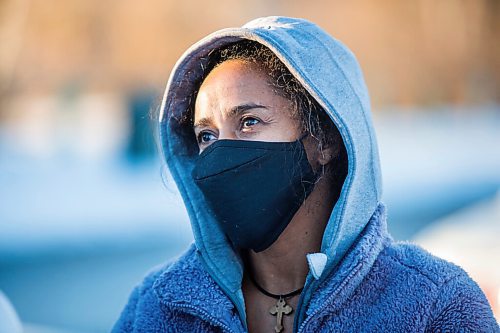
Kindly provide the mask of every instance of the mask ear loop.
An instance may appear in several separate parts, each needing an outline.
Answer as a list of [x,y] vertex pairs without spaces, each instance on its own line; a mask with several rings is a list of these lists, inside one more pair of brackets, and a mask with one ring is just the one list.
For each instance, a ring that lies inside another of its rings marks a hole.
[[[303,153],[307,155],[305,150],[305,146],[303,140],[310,135],[310,132],[308,131],[304,131],[306,132],[302,133],[296,141],[296,142],[300,142],[303,148]],[[313,186],[315,186],[317,184],[318,180],[318,176],[311,167],[312,172],[313,170],[314,176],[314,182]],[[304,192],[304,196],[303,201],[305,201],[307,197],[307,195],[305,189],[306,188],[303,188]]]
[[[318,183],[325,174],[325,166],[323,165],[321,165],[321,172],[314,172],[314,170],[313,169],[314,177],[314,187]],[[305,131],[307,132],[302,133],[297,140],[298,142],[299,140],[302,144],[303,147],[304,145],[304,141],[302,141],[310,135],[317,140],[314,136],[313,137],[309,131]],[[320,151],[324,158],[323,151],[323,150]]]
[[[321,179],[325,174],[325,165],[321,165],[321,172],[314,172],[315,176],[314,186],[315,185],[316,185]],[[311,135],[309,131],[306,131],[296,140],[299,141],[304,145],[303,140],[310,135]],[[324,158],[324,153],[322,149],[321,148],[321,153]]]

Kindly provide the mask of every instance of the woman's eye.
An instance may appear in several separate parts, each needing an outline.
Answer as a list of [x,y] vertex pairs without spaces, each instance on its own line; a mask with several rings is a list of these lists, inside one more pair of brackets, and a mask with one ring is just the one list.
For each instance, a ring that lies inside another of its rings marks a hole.
[[198,142],[201,143],[205,143],[210,141],[216,139],[215,135],[213,133],[207,132],[200,132],[198,135]]
[[249,117],[242,120],[242,128],[246,128],[251,127],[259,123],[260,121],[258,119]]

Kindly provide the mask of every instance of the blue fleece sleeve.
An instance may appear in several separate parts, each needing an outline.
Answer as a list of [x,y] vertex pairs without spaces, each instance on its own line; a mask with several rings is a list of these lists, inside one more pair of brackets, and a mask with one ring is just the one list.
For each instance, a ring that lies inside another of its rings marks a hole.
[[114,333],[142,333],[165,332],[165,318],[158,299],[153,287],[157,278],[168,266],[168,264],[164,266],[160,266],[152,270],[139,285],[134,288],[125,307],[111,332]]
[[112,329],[112,333],[128,333],[133,331],[133,326],[135,318],[136,309],[140,294],[139,287],[136,287],[133,291],[129,297],[128,303],[123,310],[119,318]]
[[464,272],[462,272],[442,285],[440,293],[432,311],[433,317],[429,327],[425,331],[429,333],[450,332],[482,332],[493,333],[500,332],[500,328],[494,317],[490,306],[484,294],[477,284]]

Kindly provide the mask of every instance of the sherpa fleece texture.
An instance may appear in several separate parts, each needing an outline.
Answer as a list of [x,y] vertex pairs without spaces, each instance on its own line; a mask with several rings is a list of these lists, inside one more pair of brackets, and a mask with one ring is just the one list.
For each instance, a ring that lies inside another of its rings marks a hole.
[[425,332],[461,332],[494,332],[498,329],[484,296],[475,283],[459,268],[433,257],[414,245],[393,243],[386,232],[385,217],[381,203],[382,186],[377,143],[371,118],[370,101],[359,64],[350,50],[316,25],[306,20],[282,17],[269,17],[253,20],[242,27],[219,30],[191,46],[178,61],[169,78],[161,107],[159,130],[164,157],[185,203],[194,235],[194,244],[188,252],[174,263],[151,274],[134,292],[115,328],[114,332],[243,332],[247,328],[245,304],[241,287],[243,265],[238,253],[228,241],[191,176],[198,154],[198,147],[191,125],[185,119],[203,76],[208,56],[214,49],[245,39],[256,41],[269,48],[283,63],[306,90],[315,98],[338,129],[348,156],[348,172],[339,198],[335,204],[323,235],[321,251],[308,257],[309,271],[294,314],[294,331],[307,332]]
[[[348,252],[337,268],[314,293],[306,311],[307,315],[296,331],[304,332],[500,332],[485,296],[475,282],[471,280],[461,268],[432,256],[416,245],[394,242],[387,233],[384,210],[381,204],[355,244]],[[206,271],[201,263],[195,245],[191,247],[185,254],[173,263],[152,272],[133,292],[127,305],[112,333],[167,332],[246,332],[234,305]]]

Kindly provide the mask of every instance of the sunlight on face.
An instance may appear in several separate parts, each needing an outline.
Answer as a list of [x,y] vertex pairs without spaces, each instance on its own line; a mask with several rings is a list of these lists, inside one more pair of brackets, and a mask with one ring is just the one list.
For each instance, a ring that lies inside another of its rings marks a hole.
[[224,62],[214,69],[203,82],[198,93],[195,104],[194,121],[194,129],[200,150],[200,152],[218,139],[266,141],[271,142],[289,142],[298,139],[301,133],[301,123],[298,117],[294,117],[293,105],[290,100],[276,94],[273,87],[269,82],[269,78],[257,65],[239,60],[230,60]]

